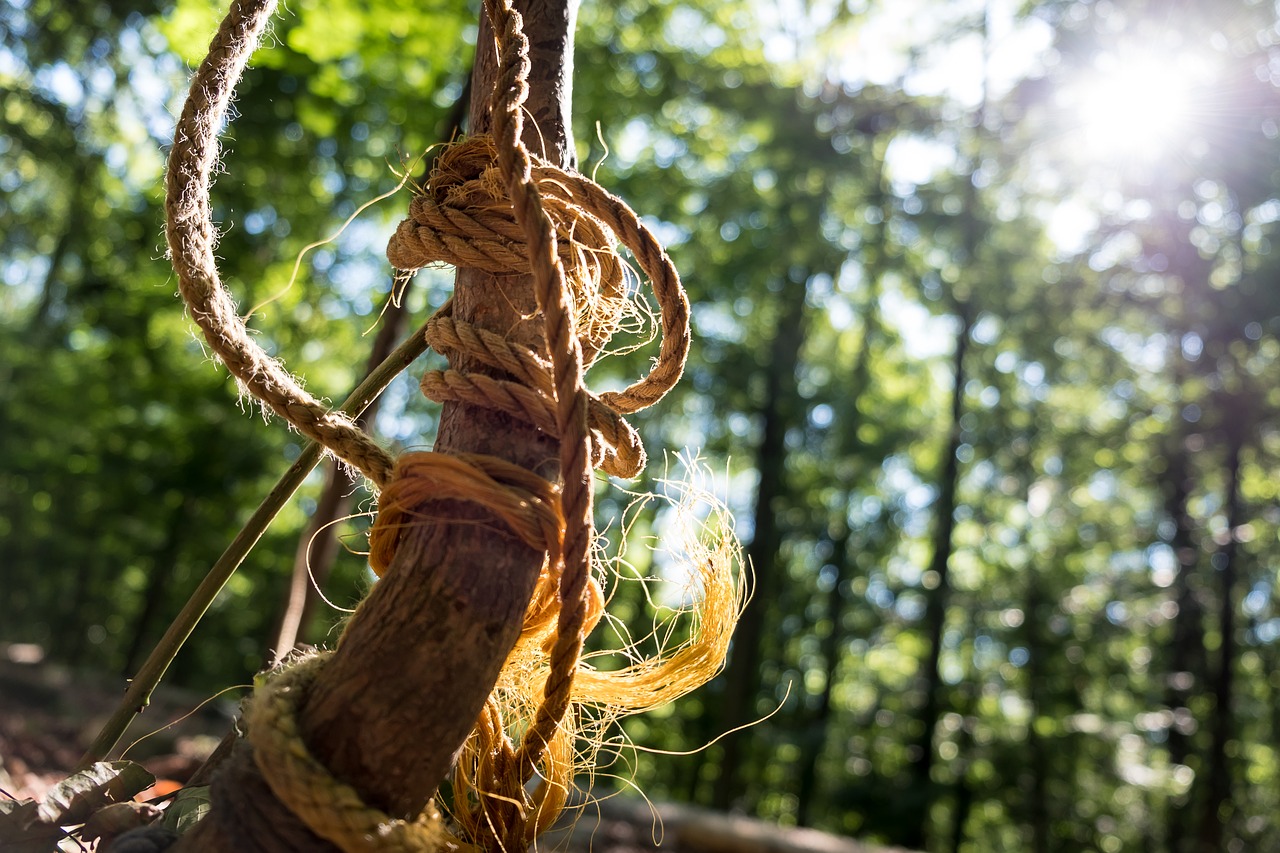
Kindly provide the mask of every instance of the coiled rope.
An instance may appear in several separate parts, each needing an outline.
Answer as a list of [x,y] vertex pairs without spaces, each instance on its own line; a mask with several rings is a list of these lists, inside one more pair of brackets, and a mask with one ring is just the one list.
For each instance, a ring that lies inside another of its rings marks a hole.
[[[591,568],[593,467],[624,478],[639,474],[646,460],[639,436],[623,417],[657,402],[680,378],[689,345],[689,306],[677,273],[655,237],[625,203],[586,178],[532,156],[521,140],[530,60],[521,18],[508,0],[484,0],[498,46],[499,75],[491,100],[493,133],[451,144],[439,156],[425,191],[414,200],[386,250],[393,268],[407,271],[438,263],[532,277],[537,304],[545,320],[545,353],[457,320],[447,304],[428,326],[428,343],[455,362],[457,355],[504,372],[509,380],[450,368],[423,377],[423,394],[438,402],[457,401],[501,410],[559,439],[560,487],[514,464],[490,456],[409,453],[396,460],[348,418],[330,411],[252,340],[217,272],[208,190],[221,129],[238,80],[272,12],[275,0],[246,0],[233,3],[195,77],[176,132],[167,179],[167,238],[181,293],[210,347],[249,392],[307,436],[362,472],[380,489],[380,510],[371,535],[371,564],[380,575],[389,566],[403,533],[430,500],[463,499],[481,504],[503,519],[526,543],[548,554],[517,648],[536,643],[544,656],[545,685],[537,702],[490,696],[455,771],[453,813],[465,837],[486,849],[518,850],[551,823],[564,803],[573,758],[572,729],[561,725],[573,700],[576,671],[618,707],[650,707],[711,677],[722,663],[733,619],[715,618],[671,662],[642,662],[617,673],[616,684],[601,690],[601,681],[614,676],[579,665],[584,639],[600,618],[604,600]],[[299,701],[327,657],[319,653],[280,673],[257,692],[245,719],[256,762],[272,791],[316,833],[346,851],[455,849],[464,843],[443,831],[438,815],[404,822],[363,804],[357,791],[337,780],[307,751],[296,717]],[[586,389],[582,376],[618,327],[628,288],[617,242],[627,246],[650,282],[662,316],[658,359],[650,373],[622,391],[595,395]],[[706,595],[721,612],[732,611],[733,585],[710,578]],[[528,715],[518,745],[509,736],[511,713]],[[544,781],[526,792],[536,774]]]

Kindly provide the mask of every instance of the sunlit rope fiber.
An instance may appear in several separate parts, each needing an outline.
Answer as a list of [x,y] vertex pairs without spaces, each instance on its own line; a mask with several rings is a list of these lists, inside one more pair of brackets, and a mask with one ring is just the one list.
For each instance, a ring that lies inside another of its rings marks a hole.
[[306,392],[301,381],[252,339],[218,273],[215,255],[217,231],[212,218],[209,189],[218,154],[217,134],[226,120],[235,87],[275,7],[275,0],[235,1],[212,41],[207,56],[194,77],[175,132],[166,175],[166,238],[180,293],[209,345],[245,389],[309,438],[316,441],[379,485],[385,483],[393,464],[393,458],[347,416],[332,410]]
[[[470,138],[447,148],[387,250],[397,270],[443,262],[499,274],[530,274],[545,327],[545,354],[456,320],[447,305],[429,326],[428,340],[437,350],[498,368],[512,378],[504,381],[451,369],[424,376],[423,391],[437,401],[460,401],[504,411],[559,439],[562,484],[558,489],[530,472],[492,457],[414,453],[395,461],[348,419],[330,412],[251,339],[216,271],[209,189],[218,136],[237,82],[275,4],[274,0],[234,2],[196,76],[175,135],[168,176],[167,237],[181,292],[210,345],[247,390],[307,435],[359,470],[382,489],[379,518],[371,535],[371,565],[384,572],[405,529],[424,522],[423,508],[431,499],[471,499],[490,509],[528,543],[548,555],[526,615],[522,633],[455,767],[452,813],[460,836],[487,850],[518,850],[551,824],[563,807],[579,755],[574,741],[583,731],[573,705],[596,708],[598,722],[660,703],[704,682],[719,670],[742,598],[732,579],[737,544],[712,546],[697,563],[704,596],[690,639],[671,656],[642,660],[616,673],[600,673],[580,661],[583,639],[601,619],[604,598],[591,566],[593,467],[631,477],[644,467],[639,437],[622,416],[657,402],[679,379],[689,344],[688,303],[674,268],[657,241],[628,206],[587,179],[531,156],[521,141],[529,62],[521,20],[508,0],[485,0],[499,48],[499,78],[492,97],[493,136]],[[456,849],[462,842],[444,832],[438,816],[400,822],[360,802],[359,793],[333,778],[308,752],[296,724],[297,703],[327,656],[317,655],[276,675],[256,696],[246,720],[260,770],[271,788],[312,830],[344,849]],[[583,385],[583,370],[602,352],[619,321],[628,294],[614,239],[628,247],[651,283],[661,314],[660,354],[650,373],[622,391],[593,396]]]

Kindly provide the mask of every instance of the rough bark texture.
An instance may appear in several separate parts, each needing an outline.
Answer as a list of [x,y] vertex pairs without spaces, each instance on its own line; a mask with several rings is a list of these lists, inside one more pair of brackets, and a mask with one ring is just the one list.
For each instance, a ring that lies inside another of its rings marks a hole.
[[[544,555],[526,546],[486,511],[474,505],[440,501],[423,510],[438,522],[408,531],[389,570],[351,622],[339,648],[301,706],[301,722],[310,750],[335,776],[359,789],[368,804],[407,819],[419,813],[447,774],[519,632]],[[516,0],[530,43],[531,73],[525,139],[531,150],[562,166],[571,164],[573,151],[568,131],[573,26],[577,0]],[[235,804],[254,803],[243,812],[203,822],[183,839],[181,850],[333,850],[331,846],[311,836],[271,794],[251,761],[251,748],[242,740],[215,786],[212,818],[218,818],[219,790],[235,794]],[[558,475],[556,440],[501,413],[458,404],[444,406],[436,450],[491,454],[528,467],[553,481]],[[455,317],[527,344],[542,346],[542,324],[536,313],[530,278],[522,276],[495,277],[459,269],[454,302]],[[471,126],[478,134],[488,130],[488,100],[496,74],[492,32],[486,20],[481,26],[474,75]],[[480,366],[460,364],[462,370],[480,370]]]

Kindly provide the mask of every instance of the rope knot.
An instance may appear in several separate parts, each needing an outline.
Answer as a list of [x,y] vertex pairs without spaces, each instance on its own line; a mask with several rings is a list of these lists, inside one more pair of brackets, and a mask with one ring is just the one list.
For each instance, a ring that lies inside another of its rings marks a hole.
[[[388,244],[387,257],[396,269],[414,270],[437,262],[477,269],[496,275],[532,273],[524,230],[517,221],[497,159],[497,147],[492,137],[480,134],[446,146],[438,157],[424,190],[411,201],[408,218],[402,222]],[[571,187],[579,177],[535,157],[532,174],[555,232],[557,251],[571,288],[577,330],[585,361],[588,365],[617,329],[624,309],[625,287],[623,264],[615,249],[617,238],[607,224],[578,202]]]
[[[555,252],[561,263],[583,367],[590,366],[621,324],[627,307],[626,267],[616,248],[619,242],[629,248],[650,280],[661,312],[662,340],[658,361],[651,373],[624,391],[588,396],[591,464],[623,479],[637,476],[647,462],[640,436],[622,415],[641,410],[661,398],[679,379],[689,344],[688,303],[675,270],[659,243],[627,205],[585,177],[531,156],[531,176],[555,235]],[[525,228],[518,220],[499,163],[495,139],[481,134],[449,145],[439,155],[425,188],[410,204],[409,214],[388,242],[387,257],[397,269],[414,270],[437,262],[478,269],[496,275],[532,273]],[[427,329],[430,346],[448,356],[461,353],[512,376],[510,381],[453,369],[427,372],[422,381],[423,394],[436,402],[464,402],[503,411],[556,436],[556,394],[549,355],[507,341],[500,336],[455,320],[446,309]]]
[[[426,521],[434,500],[470,500],[485,507],[529,546],[546,553],[518,638],[454,768],[452,809],[459,833],[448,831],[433,804],[418,820],[403,820],[364,801],[360,791],[335,777],[307,748],[298,711],[327,656],[307,658],[260,686],[244,717],[253,760],[272,792],[315,834],[350,853],[525,849],[560,814],[571,786],[581,720],[572,706],[600,708],[592,717],[603,725],[624,708],[648,708],[705,680],[723,663],[729,634],[723,617],[668,658],[631,660],[622,670],[601,672],[583,661],[583,641],[603,617],[604,593],[593,571],[592,467],[633,477],[645,464],[639,437],[623,417],[657,402],[679,380],[689,345],[689,306],[677,273],[656,238],[625,203],[586,178],[530,155],[522,140],[530,48],[511,0],[484,0],[497,39],[499,76],[491,96],[493,137],[477,136],[446,147],[388,247],[387,256],[399,272],[441,262],[499,276],[528,274],[545,329],[544,343],[532,349],[456,319],[447,306],[427,325],[427,342],[448,356],[459,354],[499,375],[440,370],[423,377],[423,391],[439,402],[458,401],[500,409],[559,439],[560,486],[499,458],[482,455],[409,453],[396,462],[353,422],[330,412],[250,338],[216,272],[208,191],[219,129],[227,114],[233,90],[274,5],[270,0],[232,5],[195,79],[178,127],[168,173],[167,236],[182,292],[210,344],[247,388],[304,433],[383,486],[379,516],[371,533],[371,563],[380,574],[388,568],[406,528]],[[583,373],[626,320],[636,276],[629,276],[616,244],[626,245],[650,283],[661,314],[661,348],[651,372],[621,391],[592,395],[583,385]],[[215,780],[216,819],[225,827],[261,808],[257,802],[235,802],[233,785]],[[710,615],[732,613],[733,588],[707,560],[707,595],[720,591]]]

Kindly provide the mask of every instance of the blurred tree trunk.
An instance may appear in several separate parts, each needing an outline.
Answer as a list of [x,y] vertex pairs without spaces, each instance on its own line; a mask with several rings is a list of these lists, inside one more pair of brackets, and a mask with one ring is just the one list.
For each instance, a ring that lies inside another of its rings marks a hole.
[[[415,818],[444,780],[515,642],[545,554],[527,546],[484,508],[468,503],[439,501],[430,505],[431,522],[406,531],[391,566],[350,622],[340,645],[300,702],[300,730],[312,753],[336,777],[359,790],[365,802],[396,817]],[[181,839],[175,850],[228,850],[250,837],[260,851],[331,850],[277,800],[255,766],[249,741],[240,741],[214,782],[212,812]],[[525,141],[533,151],[562,166],[574,164],[568,128],[575,0],[517,0],[531,48]],[[461,404],[444,405],[436,451],[497,455],[555,481],[559,479],[556,439],[500,412]],[[494,276],[459,268],[454,296],[454,318],[494,331],[528,347],[546,348],[530,276]],[[497,73],[492,29],[485,18],[479,28],[471,127],[476,134],[489,131],[488,101]],[[232,788],[237,802],[253,804],[252,812],[228,810]],[[480,371],[483,367],[459,358],[455,368]]]
[[823,686],[803,737],[799,762],[796,821],[799,826],[810,826],[817,786],[819,759],[828,740],[828,729],[831,717],[831,700],[840,661],[840,649],[844,635],[842,624],[848,605],[846,589],[852,579],[855,564],[849,553],[851,532],[847,524],[842,524],[840,532],[831,543],[832,555],[829,565],[835,570],[832,585],[826,596],[824,618],[830,628],[820,644],[824,673]]
[[[754,460],[759,477],[753,520],[753,536],[746,553],[755,578],[752,596],[736,628],[725,678],[726,683],[720,731],[728,732],[755,720],[756,697],[759,693],[763,635],[767,609],[779,590],[781,532],[778,523],[778,500],[785,492],[785,438],[791,423],[791,400],[795,394],[795,379],[805,332],[806,283],[792,293],[784,290],[777,327],[771,344],[764,401],[761,408],[762,432]],[[747,788],[745,755],[748,730],[726,735],[711,805],[720,810],[728,809]]]
[[[970,282],[962,280],[953,290],[952,301],[958,323],[952,361],[953,390],[950,405],[950,422],[935,506],[932,555],[926,576],[933,584],[931,589],[926,582],[925,632],[927,654],[920,671],[923,680],[923,702],[918,719],[920,725],[910,769],[911,791],[918,810],[903,841],[904,846],[925,849],[928,838],[931,813],[937,794],[932,778],[935,733],[943,706],[945,686],[941,678],[940,665],[950,594],[949,563],[953,546],[959,472],[958,450],[961,445],[965,387],[967,380],[965,361],[975,312]],[[970,276],[978,274],[978,251],[985,237],[986,225],[980,218],[983,205],[977,194],[976,173],[986,143],[985,128],[987,109],[987,60],[989,49],[988,4],[984,2],[977,29],[982,42],[981,97],[971,119],[975,132],[968,155],[969,170],[962,186],[960,233],[961,262]]]
[[921,668],[923,702],[918,719],[922,730],[914,745],[915,756],[911,763],[912,794],[919,802],[918,819],[912,821],[902,843],[907,847],[924,848],[926,840],[926,827],[935,795],[931,778],[934,761],[933,740],[942,705],[944,687],[941,676],[940,664],[950,590],[948,572],[953,540],[959,471],[958,453],[962,432],[960,421],[963,415],[966,355],[972,323],[970,304],[957,302],[958,325],[952,362],[953,390],[950,407],[950,423],[938,487],[938,497],[934,505],[934,530],[931,559],[927,576],[932,586],[926,590],[925,628],[926,634],[926,657]]
[[[1196,586],[1200,550],[1195,538],[1195,522],[1188,511],[1188,503],[1193,487],[1185,442],[1179,442],[1166,453],[1165,502],[1166,513],[1173,523],[1173,534],[1169,542],[1178,565],[1171,592],[1176,607],[1166,683],[1166,704],[1174,716],[1168,731],[1168,753],[1170,764],[1187,765],[1192,754],[1190,697],[1198,690],[1202,689],[1205,669],[1203,608]],[[1188,803],[1171,802],[1168,807],[1165,831],[1171,853],[1186,851],[1191,837]]]
[[953,812],[951,818],[951,833],[949,850],[953,853],[959,853],[967,835],[968,820],[972,810],[976,792],[968,776],[974,744],[971,721],[975,719],[977,684],[960,685],[960,696],[956,709],[962,720],[961,727],[956,733],[957,747],[957,756],[955,764],[955,781],[953,785]]
[[[89,192],[90,167],[94,162],[89,156],[76,156],[70,183],[72,188],[66,220],[54,246],[48,257],[48,265],[40,287],[40,296],[29,322],[28,331],[34,334],[45,333],[51,324],[55,307],[66,295],[65,283],[62,279],[65,265],[74,241],[82,237],[85,229],[86,211],[90,208],[85,199]],[[82,130],[77,123],[75,131]]]
[[1033,571],[1027,574],[1028,583],[1024,608],[1024,620],[1028,657],[1026,672],[1031,709],[1027,735],[1027,746],[1030,754],[1029,769],[1031,780],[1028,805],[1032,843],[1030,853],[1050,853],[1050,813],[1047,792],[1049,765],[1046,745],[1037,728],[1037,719],[1048,714],[1048,703],[1044,695],[1046,684],[1045,657],[1053,653],[1051,644],[1045,641],[1041,628],[1044,610],[1048,610],[1038,574]]
[[[810,825],[817,785],[819,759],[827,740],[831,715],[831,700],[840,664],[840,652],[845,636],[843,624],[849,603],[847,586],[851,583],[856,565],[849,552],[852,535],[848,521],[848,503],[860,477],[853,477],[838,507],[840,514],[831,524],[837,532],[832,540],[831,564],[835,569],[835,579],[825,601],[826,619],[831,629],[821,642],[824,677],[823,686],[804,737],[799,764],[797,823],[802,826]],[[841,429],[835,437],[841,443],[836,452],[840,458],[861,459],[868,449],[858,438],[859,418],[859,401],[870,384],[871,351],[881,332],[879,309],[882,277],[887,266],[884,248],[889,243],[888,226],[892,216],[884,188],[884,144],[877,140],[874,146],[875,164],[872,180],[872,198],[881,215],[873,237],[863,249],[863,268],[868,291],[862,307],[863,335],[850,372],[850,396],[841,403],[845,414]]]
[[134,622],[130,641],[126,651],[123,670],[126,677],[137,671],[139,661],[151,632],[151,626],[168,590],[183,545],[186,541],[186,533],[198,502],[188,493],[172,510],[165,528],[165,539],[156,553],[143,595],[142,605]]
[[1215,700],[1211,728],[1211,743],[1206,762],[1207,792],[1200,832],[1201,853],[1214,853],[1223,849],[1225,826],[1230,820],[1232,790],[1229,757],[1226,749],[1234,731],[1233,711],[1234,671],[1237,650],[1235,634],[1236,610],[1236,582],[1238,570],[1237,528],[1241,525],[1240,474],[1241,457],[1248,420],[1247,414],[1228,405],[1224,407],[1226,420],[1227,454],[1224,466],[1225,485],[1224,510],[1226,529],[1225,537],[1213,561],[1219,575],[1219,632],[1221,637],[1217,665],[1213,675],[1212,694]]

